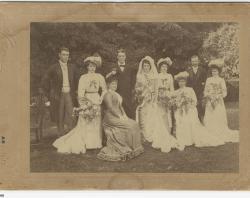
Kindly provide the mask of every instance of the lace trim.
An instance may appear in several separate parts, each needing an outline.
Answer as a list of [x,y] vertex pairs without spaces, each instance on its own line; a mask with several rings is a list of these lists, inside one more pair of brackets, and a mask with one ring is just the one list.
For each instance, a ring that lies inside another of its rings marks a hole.
[[109,161],[126,161],[136,157],[137,156],[143,153],[144,151],[143,147],[140,147],[135,150],[130,152],[128,152],[124,154],[120,154],[120,155],[116,157],[117,156],[113,156],[100,152],[97,156],[98,159]]

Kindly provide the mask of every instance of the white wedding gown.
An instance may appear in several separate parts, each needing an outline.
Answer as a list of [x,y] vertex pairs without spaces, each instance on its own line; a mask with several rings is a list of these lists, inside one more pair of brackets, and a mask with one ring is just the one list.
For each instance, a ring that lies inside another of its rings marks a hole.
[[165,112],[157,105],[155,105],[153,111],[149,114],[151,115],[152,139],[152,147],[161,150],[161,152],[170,152],[172,148],[178,148],[177,140],[170,134],[170,129],[165,119],[164,120],[165,114],[164,116]]
[[161,89],[158,94],[158,101],[154,108],[154,114],[150,117],[155,119],[154,123],[156,124],[153,131],[152,136],[152,147],[160,149],[163,152],[168,152],[173,148],[177,148],[178,146],[177,141],[175,137],[171,135],[172,124],[171,111],[172,110],[165,106],[164,105],[160,99],[162,95],[164,96],[173,92],[174,90],[173,79],[171,74],[165,73],[161,73],[159,74],[158,85],[158,89]]
[[141,74],[137,76],[137,83],[142,83],[147,87],[148,93],[150,99],[143,102],[144,103],[137,108],[137,120],[144,136],[145,140],[152,143],[152,147],[161,150],[161,152],[170,152],[172,148],[177,148],[177,141],[170,133],[168,124],[164,118],[165,117],[164,113],[165,113],[157,103],[153,101],[154,93],[158,93],[157,88],[158,90],[158,75],[153,74]]
[[[227,115],[224,103],[223,98],[221,98],[221,102],[219,103],[213,108],[209,100],[206,104],[205,114],[204,119],[204,124],[208,130],[210,134],[211,134],[219,139],[223,140],[225,142],[238,142],[239,140],[239,131],[237,130],[232,130],[228,128]],[[223,97],[226,97],[227,93],[227,91],[224,79],[219,77],[211,77],[207,79],[205,87],[204,94],[205,95],[209,94],[210,89],[214,86],[209,86],[212,84],[217,84],[217,86],[221,88],[221,90]]]
[[[59,153],[73,153],[77,154],[86,152],[86,149],[96,149],[102,147],[102,141],[101,120],[101,116],[99,116],[90,121],[85,120],[82,115],[79,115],[78,121],[76,127],[69,132],[65,135],[57,139],[53,144],[54,147],[56,147]],[[82,75],[79,82],[78,91],[78,97],[85,97],[94,103],[100,105],[100,96],[98,92],[100,86],[102,88],[102,92],[106,92],[106,87],[104,78],[100,74],[95,73],[89,74]]]
[[[184,109],[178,109],[175,111],[176,129],[176,136],[179,147],[178,148],[179,150],[183,150],[186,146],[194,145],[197,147],[199,147],[216,146],[224,144],[224,142],[208,132],[208,131],[199,121],[197,109],[195,105],[194,105],[188,109],[188,112]],[[193,89],[189,87],[184,87],[186,88],[179,89],[175,91],[175,94],[182,94],[183,92],[188,96],[192,98],[193,100],[197,102],[196,96]]]

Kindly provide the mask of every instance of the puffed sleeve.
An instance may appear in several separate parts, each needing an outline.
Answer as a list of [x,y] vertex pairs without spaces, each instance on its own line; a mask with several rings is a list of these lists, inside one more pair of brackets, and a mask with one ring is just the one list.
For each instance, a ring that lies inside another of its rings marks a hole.
[[104,77],[100,74],[99,76],[100,86],[102,89],[102,91],[106,91],[107,89],[106,83]]
[[83,74],[80,78],[78,86],[78,98],[81,98],[85,96],[86,86],[86,79],[84,75]]
[[224,99],[227,95],[227,89],[225,81],[222,77],[221,80],[222,94],[222,95]]

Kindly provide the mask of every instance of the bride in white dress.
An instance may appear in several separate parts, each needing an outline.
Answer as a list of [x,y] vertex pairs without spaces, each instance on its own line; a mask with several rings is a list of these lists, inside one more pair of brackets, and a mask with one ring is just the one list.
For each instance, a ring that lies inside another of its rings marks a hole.
[[207,129],[200,123],[196,106],[197,104],[197,99],[194,90],[190,87],[186,87],[187,78],[189,74],[186,72],[181,72],[175,76],[175,80],[177,80],[180,89],[175,90],[173,95],[175,108],[175,112],[174,112],[176,123],[176,137],[179,145],[178,149],[183,151],[185,147],[188,146],[194,145],[198,147],[212,146],[216,146],[224,144],[224,142],[212,135],[208,133]]
[[[104,77],[101,74],[95,73],[96,67],[101,66],[101,61],[100,57],[89,57],[84,60],[84,62],[87,67],[88,73],[81,76],[79,81],[78,92],[78,98],[80,106],[79,111],[79,115],[78,122],[75,128],[65,135],[57,139],[53,144],[54,147],[56,147],[59,153],[75,153],[77,154],[86,152],[86,149],[96,149],[102,147],[102,142],[101,119],[101,110],[100,105],[102,101],[103,96],[106,91],[106,86]],[[97,116],[85,116],[87,115],[82,113],[81,109],[86,109],[86,104],[91,104],[95,110]],[[98,92],[101,87],[102,91],[101,97]]]
[[159,77],[154,61],[151,57],[147,56],[141,60],[139,65],[139,69],[137,74],[136,89],[139,87],[144,87],[142,92],[143,98],[141,104],[137,107],[136,114],[137,120],[142,131],[145,140],[152,143],[152,147],[159,149],[163,152],[169,152],[172,148],[176,148],[177,144],[176,139],[172,136],[170,134],[162,115],[161,107],[158,106],[158,89]]
[[223,98],[225,98],[227,94],[227,90],[225,82],[225,80],[219,76],[220,71],[224,64],[224,61],[219,59],[215,59],[217,60],[213,60],[209,63],[209,67],[211,68],[212,77],[209,77],[206,82],[204,92],[204,96],[206,100],[206,104],[204,120],[204,124],[211,134],[224,141],[225,142],[238,142],[239,140],[239,134],[238,130],[232,130],[228,128],[227,116]]

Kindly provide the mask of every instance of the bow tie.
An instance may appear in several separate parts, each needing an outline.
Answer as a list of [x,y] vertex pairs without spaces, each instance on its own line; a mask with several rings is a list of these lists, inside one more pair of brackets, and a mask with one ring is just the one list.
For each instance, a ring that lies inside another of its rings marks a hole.
[[125,65],[119,65],[119,67],[125,67]]

